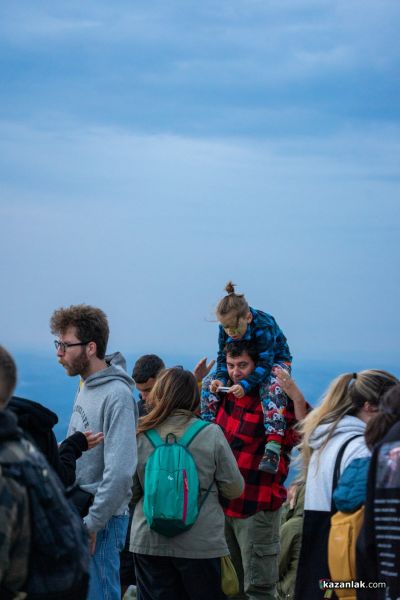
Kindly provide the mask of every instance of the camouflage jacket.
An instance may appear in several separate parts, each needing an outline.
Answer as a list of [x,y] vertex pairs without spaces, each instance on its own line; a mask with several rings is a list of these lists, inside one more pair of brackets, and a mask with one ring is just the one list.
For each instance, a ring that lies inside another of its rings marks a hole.
[[25,460],[25,450],[21,442],[21,433],[17,426],[16,417],[9,411],[0,410],[0,598],[22,599],[26,595],[18,592],[23,586],[27,576],[30,541],[29,506],[28,496],[25,488],[12,479],[3,475],[1,465],[5,463],[15,463]]

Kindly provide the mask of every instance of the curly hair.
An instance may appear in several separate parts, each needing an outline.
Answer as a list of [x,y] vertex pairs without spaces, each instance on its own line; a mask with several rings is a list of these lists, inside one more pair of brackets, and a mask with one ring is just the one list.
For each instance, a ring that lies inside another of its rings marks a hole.
[[87,342],[92,341],[96,343],[96,356],[100,359],[104,359],[109,336],[109,329],[107,317],[101,309],[83,304],[78,305],[72,305],[67,308],[60,308],[55,310],[50,320],[50,327],[53,334],[63,333],[70,327],[75,327],[77,331],[77,336],[81,342]]

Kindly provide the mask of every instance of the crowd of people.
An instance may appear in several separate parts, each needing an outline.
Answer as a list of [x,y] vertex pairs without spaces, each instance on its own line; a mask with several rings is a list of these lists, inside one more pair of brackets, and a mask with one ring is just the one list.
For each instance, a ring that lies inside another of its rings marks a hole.
[[[400,383],[394,375],[379,369],[341,375],[333,381],[318,407],[311,409],[291,375],[292,356],[285,336],[273,316],[249,306],[230,281],[216,311],[219,327],[217,364],[202,358],[191,373],[179,366],[168,368],[157,355],[144,355],[137,360],[130,377],[121,353],[107,354],[109,331],[107,317],[101,309],[82,304],[55,310],[50,320],[58,360],[69,376],[80,376],[66,440],[57,445],[52,429],[58,418],[47,406],[12,395],[17,381],[16,363],[6,349],[0,346],[0,598],[42,600],[121,600],[129,586],[136,585],[138,600],[193,600],[233,598],[237,600],[314,600],[331,597],[392,600],[400,597]],[[363,506],[357,541],[346,540],[353,548],[354,578],[347,582],[345,571],[331,569],[336,557],[330,555],[333,516],[342,512],[352,514]],[[297,480],[286,490],[285,485],[294,446],[299,449]],[[236,577],[232,589],[225,586],[227,564]],[[62,536],[57,536],[57,518],[62,523]],[[133,399],[135,387],[140,399]]]

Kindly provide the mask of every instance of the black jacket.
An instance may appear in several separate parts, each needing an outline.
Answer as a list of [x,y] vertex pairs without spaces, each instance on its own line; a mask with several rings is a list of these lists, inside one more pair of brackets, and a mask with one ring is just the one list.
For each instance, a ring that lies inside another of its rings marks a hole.
[[77,432],[69,437],[58,447],[53,428],[58,423],[58,418],[56,414],[37,402],[22,398],[13,396],[9,403],[8,407],[17,417],[19,426],[27,437],[34,443],[45,456],[66,487],[73,485],[75,481],[76,461],[88,447],[86,439],[83,433]]
[[373,452],[368,475],[367,492],[364,521],[357,543],[356,565],[357,569],[357,579],[367,582],[386,582],[387,589],[361,589],[357,591],[357,600],[394,600],[400,597],[400,537],[399,533],[400,511],[400,422],[396,422]]

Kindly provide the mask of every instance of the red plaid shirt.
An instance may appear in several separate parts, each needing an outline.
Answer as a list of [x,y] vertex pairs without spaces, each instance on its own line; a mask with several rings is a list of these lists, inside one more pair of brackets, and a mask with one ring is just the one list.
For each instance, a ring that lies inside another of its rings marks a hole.
[[239,399],[230,394],[223,395],[216,418],[216,422],[222,429],[229,443],[245,482],[245,488],[243,494],[238,498],[231,500],[220,498],[225,514],[235,518],[245,518],[263,510],[275,511],[280,508],[286,498],[286,490],[283,484],[288,474],[290,459],[290,451],[298,441],[298,437],[292,428],[296,421],[294,414],[292,402],[289,400],[285,413],[287,424],[287,429],[282,441],[281,455],[277,474],[271,474],[258,470],[258,466],[263,455],[265,446],[266,438],[262,408],[259,396],[257,392]]

